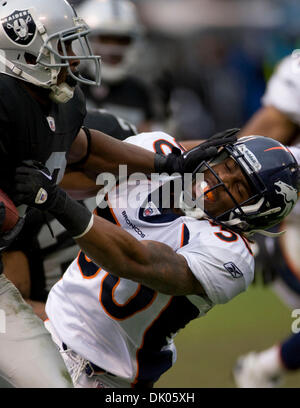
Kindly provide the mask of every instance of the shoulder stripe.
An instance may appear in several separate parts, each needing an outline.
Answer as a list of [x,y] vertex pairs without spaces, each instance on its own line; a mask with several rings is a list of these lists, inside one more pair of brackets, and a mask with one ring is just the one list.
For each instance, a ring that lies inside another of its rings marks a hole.
[[180,248],[181,248],[186,245],[188,244],[190,236],[190,233],[186,225],[187,224],[183,224],[182,226],[181,237],[181,241]]
[[120,224],[113,210],[107,197],[107,195],[105,199],[107,205],[105,208],[101,208],[97,207],[96,210],[96,214],[101,217],[111,222],[116,225],[120,226]]

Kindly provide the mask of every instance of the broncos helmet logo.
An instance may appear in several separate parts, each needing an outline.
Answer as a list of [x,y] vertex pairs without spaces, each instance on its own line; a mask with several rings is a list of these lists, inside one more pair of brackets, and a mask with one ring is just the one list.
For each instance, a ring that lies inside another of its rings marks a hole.
[[284,216],[288,215],[291,210],[296,203],[298,198],[297,190],[291,186],[287,184],[282,181],[279,181],[274,183],[274,185],[279,188],[277,189],[276,187],[276,193],[282,195],[284,199],[285,205],[285,207],[281,215]]

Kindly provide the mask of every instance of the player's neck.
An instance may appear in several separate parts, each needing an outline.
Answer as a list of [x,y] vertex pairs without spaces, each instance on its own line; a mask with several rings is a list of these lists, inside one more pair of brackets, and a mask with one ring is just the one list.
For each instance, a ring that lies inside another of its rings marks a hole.
[[51,105],[51,101],[49,97],[49,89],[45,89],[40,87],[38,87],[32,84],[21,81],[20,83],[33,98],[40,104],[45,108],[46,108]]
[[174,192],[171,192],[171,197],[170,195],[171,200],[170,201],[170,205],[172,212],[180,216],[184,216],[185,215],[181,209],[180,210],[179,204],[177,200],[175,200]]

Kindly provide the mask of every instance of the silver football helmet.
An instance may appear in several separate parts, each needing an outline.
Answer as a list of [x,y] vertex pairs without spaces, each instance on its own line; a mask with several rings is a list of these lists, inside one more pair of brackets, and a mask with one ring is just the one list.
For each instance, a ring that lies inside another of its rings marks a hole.
[[[93,54],[87,38],[90,31],[87,25],[81,18],[77,17],[76,13],[72,6],[65,0],[6,0],[0,2],[0,72],[20,79],[40,87],[47,88],[52,90],[50,95],[55,102],[65,103],[72,98],[76,81],[87,84],[100,85],[100,57]],[[74,59],[92,64],[95,77],[94,81],[73,73],[69,62]],[[57,84],[58,76],[62,67],[66,67],[70,78],[72,78],[72,86],[65,83]],[[68,54],[67,47],[71,42],[73,48],[73,41],[80,43],[76,50],[81,49],[81,55]]]
[[136,62],[138,55],[138,48],[139,42],[142,37],[143,28],[139,22],[135,4],[128,0],[86,0],[82,5],[77,8],[77,14],[83,18],[92,30],[90,37],[91,45],[94,52],[100,55],[102,59],[101,74],[103,80],[111,83],[118,82],[126,77]]

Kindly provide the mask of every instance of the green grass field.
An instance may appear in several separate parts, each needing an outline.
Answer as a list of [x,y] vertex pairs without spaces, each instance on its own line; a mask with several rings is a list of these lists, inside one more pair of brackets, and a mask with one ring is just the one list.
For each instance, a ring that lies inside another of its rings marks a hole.
[[[237,357],[251,350],[261,350],[291,334],[291,325],[293,321],[290,310],[282,304],[278,297],[271,290],[261,287],[252,286],[247,291],[225,305],[217,306],[205,316],[194,321],[177,335],[176,340],[178,354],[177,363],[157,382],[156,387],[177,388],[233,388],[234,384],[231,375],[231,369]],[[300,372],[287,376],[284,387],[300,388]],[[0,379],[0,387],[7,387]]]
[[[290,309],[286,307],[270,289],[260,286],[250,286],[247,292],[243,293],[227,304],[217,306],[205,316],[194,321],[178,334],[175,340],[178,354],[177,361],[173,367],[156,383],[156,387],[211,388],[231,388],[235,386],[231,376],[231,369],[237,357],[251,350],[260,351],[281,340],[291,334],[291,325],[293,321]],[[283,386],[289,388],[300,387],[300,371],[287,376]]]

